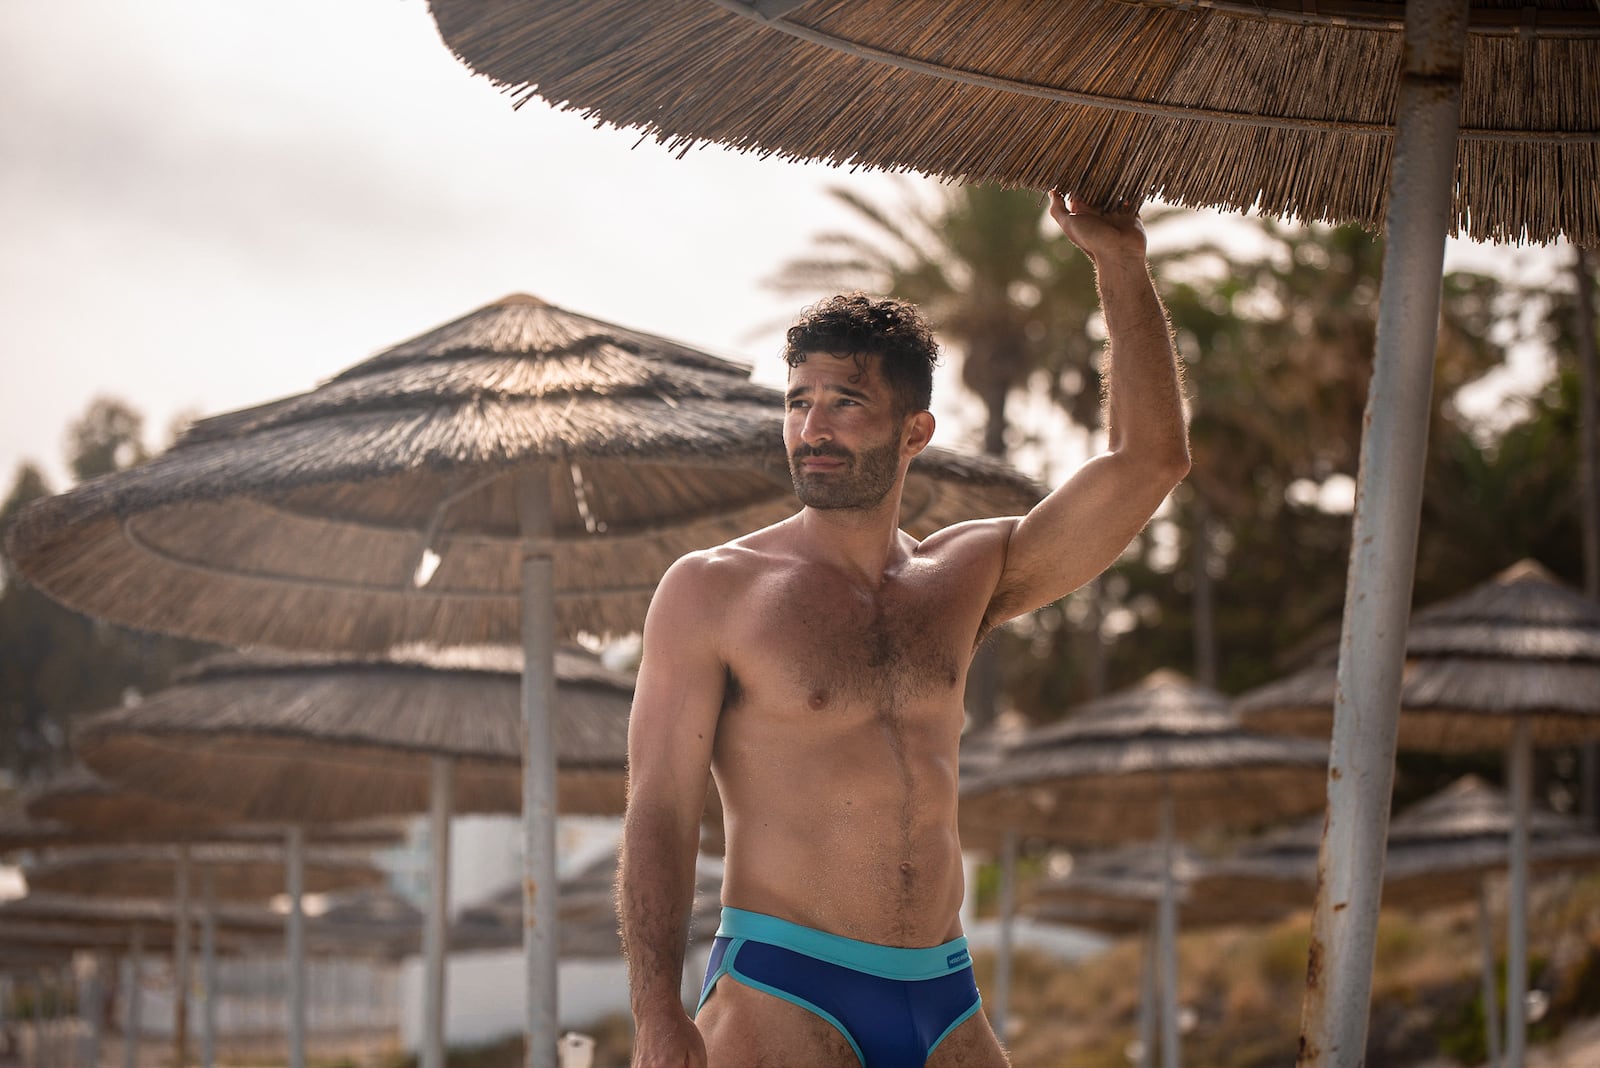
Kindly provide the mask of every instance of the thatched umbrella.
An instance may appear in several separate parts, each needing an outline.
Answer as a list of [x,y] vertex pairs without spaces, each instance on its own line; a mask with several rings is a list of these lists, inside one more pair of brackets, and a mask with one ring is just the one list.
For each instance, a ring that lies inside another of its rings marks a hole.
[[1515,8],[1498,0],[1413,0],[1409,3],[1145,0],[1124,5],[1082,0],[962,5],[939,0],[662,0],[431,0],[444,41],[471,66],[525,98],[534,93],[603,121],[641,128],[682,149],[702,140],[772,154],[1076,191],[1097,204],[1149,198],[1383,226],[1387,237],[1372,383],[1363,438],[1342,646],[1344,682],[1331,747],[1325,887],[1316,909],[1302,1051],[1306,1062],[1358,1063],[1365,1047],[1383,841],[1392,784],[1400,634],[1409,613],[1445,234],[1452,229],[1483,240],[1600,242],[1600,30],[1600,15],[1587,0],[1542,0]]
[[[1487,878],[1508,868],[1510,857],[1509,836],[1515,821],[1505,795],[1471,775],[1399,813],[1392,822],[1384,876],[1384,905],[1416,911],[1476,898],[1482,954],[1483,1002],[1491,1064],[1500,1064],[1500,1040],[1495,980],[1495,960],[1487,894]],[[1315,894],[1320,825],[1310,823],[1266,837],[1203,869],[1196,880],[1196,893],[1217,897],[1248,896],[1285,907],[1307,907]],[[1529,872],[1547,873],[1600,866],[1600,837],[1587,832],[1579,820],[1534,808],[1527,823]]]
[[[389,349],[303,395],[198,422],[162,457],[27,506],[7,533],[8,554],[19,571],[51,596],[99,618],[232,643],[381,652],[401,643],[524,643],[524,817],[529,1064],[553,1067],[556,1028],[554,926],[554,851],[555,771],[550,719],[555,687],[551,658],[556,636],[637,630],[658,576],[680,555],[793,513],[795,507],[782,454],[780,394],[749,382],[745,368],[670,341],[564,311],[531,297],[514,295]],[[931,450],[909,480],[903,517],[912,532],[926,532],[962,518],[1019,511],[1036,496],[1030,483],[1001,465]]]
[[[1139,1064],[1149,1066],[1154,1051],[1159,944],[1158,913],[1166,886],[1165,855],[1160,849],[1142,845],[1072,855],[1069,871],[1061,875],[1048,875],[1033,886],[1032,902],[1024,910],[1039,920],[1081,926],[1115,935],[1141,934],[1145,943],[1139,1006]],[[1207,862],[1184,847],[1176,849],[1172,868],[1176,906],[1185,930],[1266,922],[1279,918],[1287,909],[1252,896],[1232,896],[1193,892],[1193,883]]]
[[[112,843],[174,844],[178,850],[171,891],[180,914],[187,916],[191,897],[189,847],[202,843],[269,846],[284,840],[280,828],[235,822],[233,815],[202,803],[184,803],[143,794],[101,778],[84,766],[75,766],[24,792],[17,812],[0,832],[0,849],[33,848],[53,852],[60,849]],[[379,820],[317,828],[315,838],[324,843],[356,848],[390,844],[401,837],[397,826]],[[180,985],[187,987],[190,961],[189,925],[182,922],[177,930],[175,959]],[[176,1000],[174,1036],[181,1062],[187,1038],[187,1001]],[[214,910],[208,905],[202,916],[203,953],[215,941]],[[213,877],[214,868],[202,867],[202,882]]]
[[1213,828],[1250,825],[1312,810],[1320,804],[1328,753],[1323,745],[1307,740],[1266,736],[1245,731],[1229,709],[1226,698],[1171,671],[1157,671],[1133,687],[1086,704],[1057,726],[1029,732],[1011,744],[999,762],[962,783],[961,817],[964,827],[1001,826],[1067,843],[1104,845],[1158,837],[1169,865],[1163,877],[1164,892],[1158,916],[1164,998],[1162,1038],[1164,1065],[1178,1065],[1176,986],[1176,886],[1170,865],[1175,837]]
[[[74,747],[87,765],[126,786],[171,801],[215,807],[246,819],[312,826],[395,813],[430,812],[433,882],[425,943],[424,1063],[432,1068],[444,1063],[444,940],[448,911],[449,820],[453,812],[516,813],[520,807],[521,726],[519,687],[523,664],[521,650],[507,646],[440,648],[416,647],[381,656],[250,653],[214,657],[182,675],[176,684],[131,707],[100,714],[74,731]],[[558,695],[554,725],[559,811],[618,815],[623,810],[627,723],[633,681],[578,649],[562,649],[555,655]],[[291,1002],[296,1040],[303,1034],[303,955],[292,953]],[[299,923],[296,901],[290,923]]]
[[[1403,748],[1458,752],[1498,749],[1507,753],[1508,785],[1514,817],[1511,825],[1507,1029],[1508,1064],[1520,1067],[1525,1047],[1528,816],[1533,745],[1566,745],[1600,735],[1600,606],[1560,583],[1537,562],[1523,561],[1465,594],[1419,611],[1405,635],[1397,740]],[[1264,728],[1306,733],[1324,730],[1337,695],[1336,674],[1321,665],[1243,695],[1235,706],[1247,721]]]
[[[92,848],[63,852],[23,868],[30,889],[44,893],[125,898],[162,898],[168,896],[186,851],[188,862],[214,870],[214,892],[220,900],[264,901],[282,892],[288,859],[282,847],[215,845],[179,847],[136,846]],[[306,892],[317,893],[381,884],[384,874],[365,859],[343,851],[310,850],[305,857]]]

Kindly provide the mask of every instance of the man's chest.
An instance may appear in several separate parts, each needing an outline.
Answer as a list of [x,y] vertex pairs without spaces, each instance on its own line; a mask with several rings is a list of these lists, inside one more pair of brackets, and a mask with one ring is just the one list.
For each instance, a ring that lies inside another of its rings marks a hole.
[[744,691],[762,704],[816,711],[867,706],[883,710],[961,693],[983,607],[932,568],[897,577],[870,591],[822,570],[800,570],[766,576],[734,618],[729,620],[730,666]]

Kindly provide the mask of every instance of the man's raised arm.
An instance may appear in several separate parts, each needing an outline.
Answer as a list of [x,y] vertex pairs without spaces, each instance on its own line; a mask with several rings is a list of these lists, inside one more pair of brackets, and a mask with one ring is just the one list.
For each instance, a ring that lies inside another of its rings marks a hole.
[[1051,191],[1050,214],[1066,235],[1092,259],[1109,340],[1107,403],[1108,450],[1091,459],[1014,525],[1006,550],[1004,567],[985,621],[991,626],[1053,602],[1092,579],[1116,559],[1190,468],[1187,433],[1177,361],[1166,316],[1149,273],[1144,232],[1136,214],[1105,214]]
[[645,626],[643,651],[629,726],[629,783],[619,880],[619,906],[635,1027],[634,1068],[705,1068],[705,1044],[681,1005],[681,989],[688,921],[695,891],[695,866],[713,742],[723,695],[725,671],[713,645],[714,633],[706,598],[705,560],[689,556],[669,570],[654,595]]

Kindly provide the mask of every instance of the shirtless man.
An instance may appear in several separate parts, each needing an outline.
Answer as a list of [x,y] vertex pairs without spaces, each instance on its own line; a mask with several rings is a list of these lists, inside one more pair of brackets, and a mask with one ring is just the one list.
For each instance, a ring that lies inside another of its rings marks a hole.
[[[1025,515],[960,523],[918,542],[897,527],[908,463],[929,443],[933,340],[913,307],[845,296],[814,307],[789,333],[784,439],[801,512],[765,529],[681,559],[663,577],[648,614],[629,735],[630,784],[619,887],[635,1025],[634,1068],[908,1068],[923,1065],[1004,1066],[1007,1060],[980,1007],[958,915],[964,887],[957,823],[957,762],[966,675],[973,653],[994,627],[1065,596],[1113,562],[1189,468],[1187,437],[1171,336],[1146,264],[1144,232],[1136,216],[1103,214],[1051,193],[1051,218],[1093,260],[1111,345],[1107,448]],[[679,997],[708,771],[714,776],[725,811],[726,859],[722,919],[698,1013],[691,1020]]]

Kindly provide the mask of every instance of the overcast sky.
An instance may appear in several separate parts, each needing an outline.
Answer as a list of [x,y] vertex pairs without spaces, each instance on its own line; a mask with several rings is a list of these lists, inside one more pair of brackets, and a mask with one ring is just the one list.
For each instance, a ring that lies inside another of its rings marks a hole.
[[419,0],[5,0],[0,10],[0,310],[5,371],[0,400],[0,479],[25,456],[45,464],[59,483],[63,428],[99,393],[121,396],[145,413],[154,439],[177,412],[218,412],[300,391],[374,352],[512,292],[528,292],[572,310],[684,340],[718,353],[769,364],[793,300],[764,290],[759,281],[837,213],[823,190],[838,181],[881,193],[886,179],[705,150],[680,159],[630,133],[601,129],[537,103],[513,112],[506,97],[453,59]]
[[512,292],[528,292],[564,307],[754,362],[759,380],[780,381],[775,346],[795,300],[763,289],[759,281],[841,216],[823,190],[841,182],[880,198],[890,195],[888,178],[702,150],[680,159],[631,133],[604,130],[535,102],[514,113],[505,95],[458,63],[440,42],[423,0],[4,0],[0,19],[0,481],[25,457],[41,463],[61,489],[63,430],[98,394],[120,396],[145,413],[153,444],[178,413],[216,413],[300,391],[383,348]]

